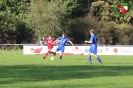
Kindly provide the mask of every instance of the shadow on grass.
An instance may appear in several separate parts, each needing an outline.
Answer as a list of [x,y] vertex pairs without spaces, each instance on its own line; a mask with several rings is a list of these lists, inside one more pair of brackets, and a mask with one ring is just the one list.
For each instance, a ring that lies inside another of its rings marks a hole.
[[83,79],[95,77],[100,77],[113,76],[117,76],[132,75],[133,71],[133,66],[106,66],[98,65],[100,66],[88,65],[90,66],[86,65],[68,66],[46,66],[28,65],[18,65],[16,66],[0,66],[0,79],[4,79],[5,80],[0,80],[0,84],[8,84],[20,82],[41,81],[58,80],[78,79]]

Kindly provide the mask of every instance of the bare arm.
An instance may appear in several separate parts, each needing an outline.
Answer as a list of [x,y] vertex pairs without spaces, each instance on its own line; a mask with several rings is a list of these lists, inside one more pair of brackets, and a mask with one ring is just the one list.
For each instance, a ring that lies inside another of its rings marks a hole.
[[92,43],[92,41],[83,41],[86,43]]
[[44,44],[45,46],[47,43],[47,41],[45,41]]
[[57,39],[52,43],[55,44],[58,46],[58,40]]
[[43,45],[44,45],[42,40],[41,42],[40,40],[40,44]]
[[70,44],[74,46],[74,44],[70,41],[68,42],[72,43]]

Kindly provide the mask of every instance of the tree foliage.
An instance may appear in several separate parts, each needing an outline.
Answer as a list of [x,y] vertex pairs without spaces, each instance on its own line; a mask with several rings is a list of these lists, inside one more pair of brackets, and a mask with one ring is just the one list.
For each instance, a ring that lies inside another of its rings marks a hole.
[[[99,38],[99,44],[104,44],[102,45],[109,44],[113,45],[120,44],[133,44],[133,10],[132,12],[129,16],[123,17],[122,17],[115,13],[114,8],[114,2],[117,0],[1,0],[0,3],[0,43],[38,43],[41,37],[43,36],[47,37],[50,33],[51,34],[56,38],[60,36],[61,36],[61,34],[65,32],[70,39],[75,43],[83,43],[85,39],[89,39],[90,36],[89,31],[93,27],[96,31],[96,33]],[[120,0],[123,2],[127,2],[130,0]]]
[[[133,26],[132,20],[133,18],[133,14],[132,12],[129,16],[125,17],[122,17],[116,14],[114,10],[114,5],[113,5],[115,0],[110,0],[102,1],[103,0],[99,1],[93,2],[92,3],[90,11],[93,15],[94,16],[98,17],[100,24],[104,26],[99,28],[101,29],[98,28],[100,27],[95,28],[100,32],[97,33],[100,33],[99,37],[106,42],[102,42],[102,44],[133,44],[133,35],[132,37],[133,30],[132,32]],[[125,2],[124,0],[123,2]]]
[[[23,24],[23,19],[25,19],[25,15],[24,15],[26,11],[28,6],[30,6],[27,4],[31,2],[28,0],[1,0],[0,3],[0,39],[1,39],[0,43],[17,43],[17,39],[19,39],[18,35],[20,34],[22,36],[25,36],[25,34],[21,33],[20,32],[18,28],[19,28],[21,27],[17,27],[21,24]],[[27,30],[26,28],[24,29],[20,28],[23,30]],[[20,36],[20,42],[22,39]]]
[[49,36],[47,35],[51,34],[55,37],[59,36],[60,35],[62,34],[60,33],[67,32],[66,27],[68,23],[69,18],[73,8],[75,8],[76,4],[76,0],[57,0],[45,1],[41,0],[37,2],[32,2],[27,17],[29,24],[28,24],[30,28],[34,29],[35,32],[38,39],[40,39],[41,36]]

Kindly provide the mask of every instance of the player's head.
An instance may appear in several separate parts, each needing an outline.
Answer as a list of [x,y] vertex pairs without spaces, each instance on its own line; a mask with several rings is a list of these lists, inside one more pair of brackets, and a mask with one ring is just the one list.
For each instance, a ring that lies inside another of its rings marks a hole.
[[62,37],[65,38],[65,34],[63,32]]
[[94,29],[91,29],[90,32],[90,34],[94,34]]
[[42,40],[43,39],[46,37],[42,36]]

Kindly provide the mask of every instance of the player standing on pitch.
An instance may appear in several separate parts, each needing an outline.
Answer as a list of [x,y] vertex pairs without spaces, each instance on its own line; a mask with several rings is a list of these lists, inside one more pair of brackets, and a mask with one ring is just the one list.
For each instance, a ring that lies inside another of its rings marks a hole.
[[53,44],[55,40],[54,37],[53,39],[51,35],[50,34],[48,38],[46,38],[46,42],[44,44],[48,43],[47,44],[48,48],[48,52],[45,54],[43,58],[45,59],[48,55],[50,53],[52,53],[51,50],[53,48],[54,44]]
[[55,51],[54,50],[55,56],[57,51],[61,51],[60,56],[60,61],[62,59],[62,55],[65,49],[66,42],[67,44],[68,42],[72,44],[70,45],[73,45],[74,47],[74,45],[69,39],[65,37],[65,34],[63,34],[62,37],[60,37],[55,41],[59,44],[56,50]]
[[91,36],[90,41],[83,41],[86,43],[90,43],[91,44],[88,54],[88,63],[86,64],[92,64],[91,55],[90,55],[92,52],[100,64],[102,64],[102,62],[97,54],[97,43],[98,39],[96,35],[94,33],[94,29],[91,29],[90,32]]

